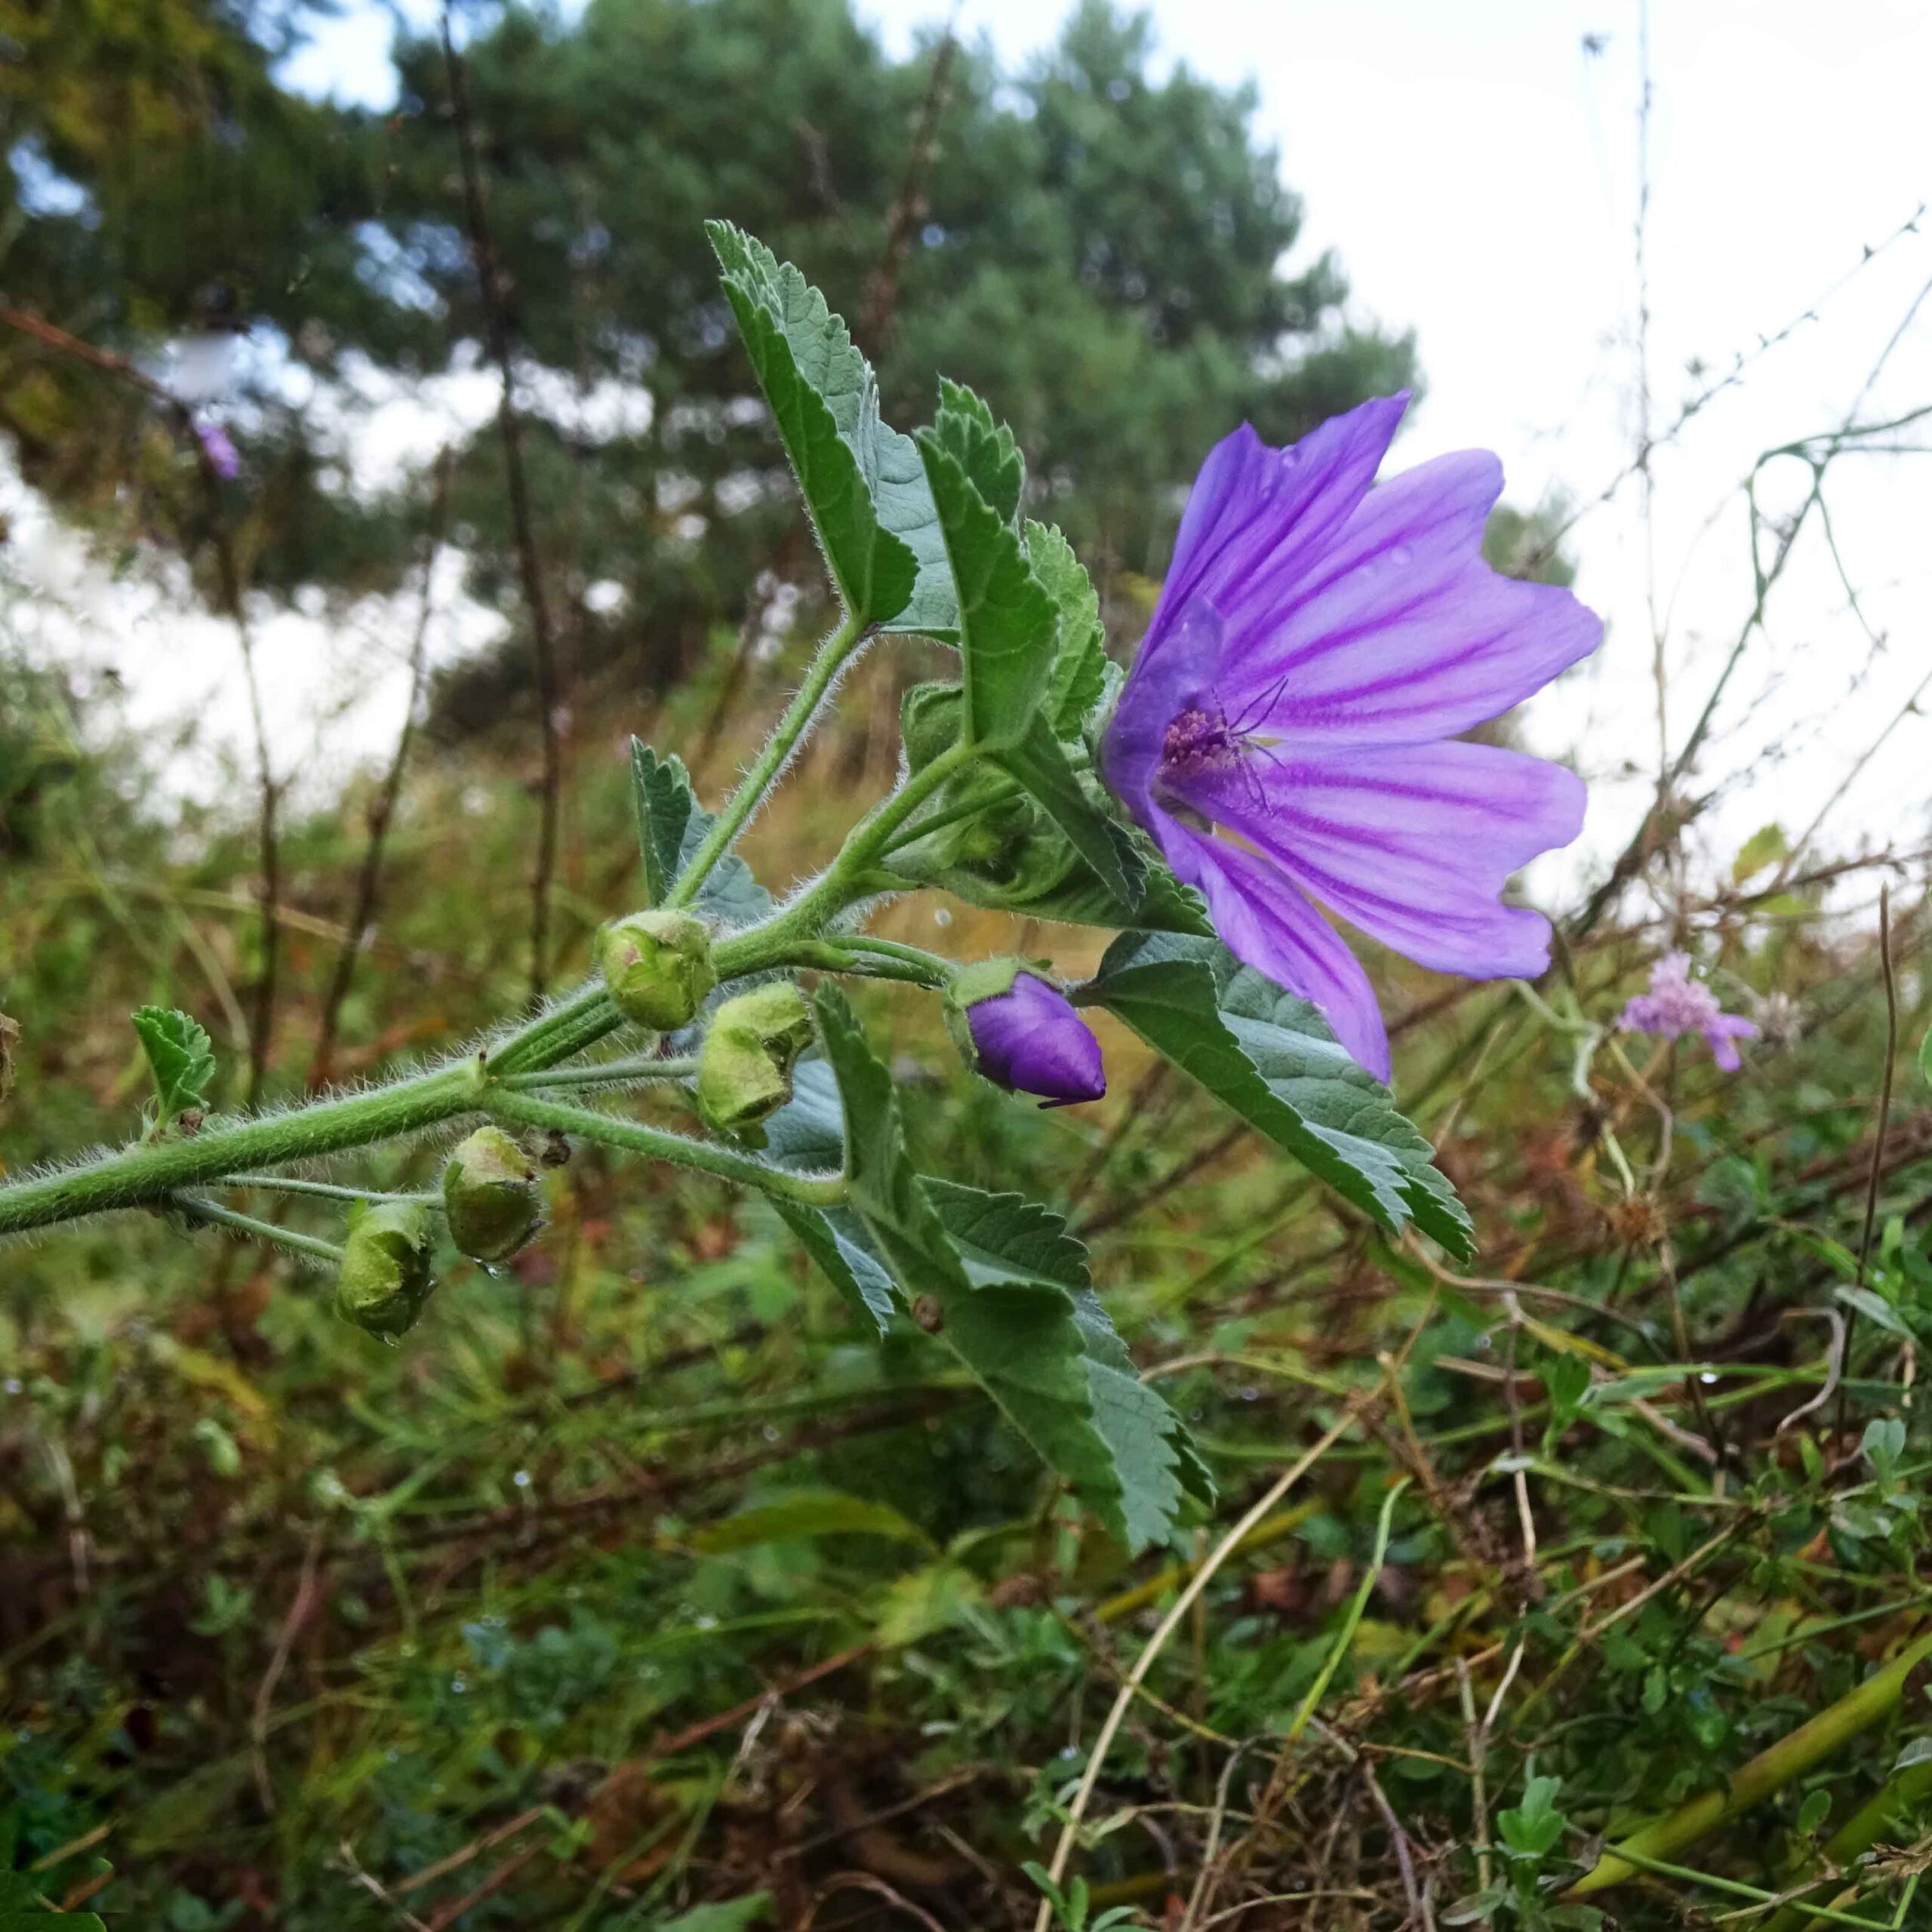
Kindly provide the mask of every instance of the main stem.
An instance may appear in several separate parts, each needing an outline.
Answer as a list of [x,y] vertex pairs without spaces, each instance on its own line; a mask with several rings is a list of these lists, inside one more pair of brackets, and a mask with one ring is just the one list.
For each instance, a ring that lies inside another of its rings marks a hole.
[[478,1082],[471,1067],[460,1066],[370,1093],[206,1131],[194,1138],[137,1146],[98,1161],[0,1190],[0,1235],[14,1234],[98,1213],[151,1203],[184,1186],[214,1180],[235,1173],[338,1152],[425,1128],[481,1108]]
[[689,906],[716,863],[729,850],[786,764],[843,668],[865,635],[864,626],[855,614],[850,612],[821,646],[798,690],[758,757],[718,817],[688,866],[666,897],[667,908]]
[[[158,1202],[184,1187],[355,1149],[478,1113],[578,1132],[810,1204],[831,1204],[844,1196],[841,1178],[792,1175],[734,1152],[582,1109],[558,1106],[495,1083],[508,1076],[532,1075],[576,1057],[624,1023],[601,982],[592,982],[494,1049],[469,1060],[378,1090],[205,1131],[192,1138],[136,1146],[89,1164],[0,1189],[0,1238],[97,1214]],[[856,826],[830,867],[792,902],[761,925],[719,941],[714,955],[721,978],[737,977],[788,961],[851,969],[851,959],[808,958],[829,924],[870,888],[881,854],[924,803],[975,754],[964,746],[953,747],[910,778]],[[779,728],[669,896],[669,904],[688,904],[780,772],[863,632],[850,617],[826,642]],[[875,944],[875,972],[891,961],[909,978],[941,977],[916,949],[888,949]]]

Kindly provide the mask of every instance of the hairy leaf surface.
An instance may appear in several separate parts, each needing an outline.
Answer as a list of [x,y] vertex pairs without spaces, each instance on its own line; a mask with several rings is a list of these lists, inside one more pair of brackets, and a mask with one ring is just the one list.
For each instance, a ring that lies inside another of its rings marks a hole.
[[1107,950],[1097,977],[1077,996],[1080,1003],[1103,1006],[1392,1234],[1412,1223],[1454,1254],[1466,1258],[1472,1251],[1472,1230],[1466,1213],[1433,1161],[1429,1143],[1395,1106],[1388,1089],[1358,1066],[1337,1043],[1315,1008],[1241,963],[1218,941],[1175,934],[1127,934]]

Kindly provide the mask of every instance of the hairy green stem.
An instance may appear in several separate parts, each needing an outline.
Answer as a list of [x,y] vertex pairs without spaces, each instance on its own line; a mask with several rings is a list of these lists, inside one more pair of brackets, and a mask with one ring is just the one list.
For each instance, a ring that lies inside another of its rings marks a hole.
[[481,1107],[478,1081],[473,1069],[466,1064],[418,1076],[374,1091],[227,1126],[210,1125],[193,1138],[131,1147],[120,1153],[0,1190],[0,1235],[14,1234],[101,1212],[152,1203],[186,1186],[214,1181],[232,1174],[336,1153],[435,1125]]
[[695,1056],[663,1057],[641,1054],[577,1067],[557,1067],[502,1076],[499,1084],[509,1091],[543,1091],[558,1088],[621,1087],[657,1082],[674,1082],[694,1076],[699,1063]]
[[319,1261],[332,1268],[340,1266],[344,1252],[338,1245],[231,1210],[201,1197],[177,1194],[168,1197],[165,1204],[192,1221],[226,1229],[280,1247],[306,1259]]
[[743,975],[786,962],[799,942],[817,937],[845,908],[877,889],[875,863],[894,832],[958,771],[979,754],[975,749],[962,744],[952,747],[910,777],[854,826],[831,865],[796,898],[760,925],[721,940],[713,949],[713,958],[721,979]]
[[509,1124],[554,1131],[693,1168],[805,1206],[833,1206],[844,1200],[848,1185],[841,1175],[806,1176],[786,1172],[723,1146],[691,1139],[623,1118],[519,1092],[497,1090],[488,1096],[488,1109],[500,1121]]
[[488,1056],[489,1070],[496,1077],[546,1068],[574,1057],[617,1029],[624,1023],[601,979],[587,983],[550,1011],[538,1017]]
[[240,1173],[223,1176],[220,1186],[297,1194],[350,1202],[366,1201],[383,1203],[417,1201],[434,1207],[440,1205],[441,1196],[432,1193],[393,1192],[360,1188],[289,1176]]
[[709,873],[734,843],[793,753],[841,671],[867,633],[855,614],[849,613],[820,648],[797,693],[754,764],[718,816],[690,863],[666,897],[666,908],[674,909],[691,906]]

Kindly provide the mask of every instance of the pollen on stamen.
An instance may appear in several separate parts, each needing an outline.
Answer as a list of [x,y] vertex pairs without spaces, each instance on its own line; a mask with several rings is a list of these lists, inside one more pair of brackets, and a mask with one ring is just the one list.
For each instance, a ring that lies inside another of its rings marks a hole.
[[1229,768],[1240,762],[1243,741],[1230,729],[1223,715],[1192,706],[1176,715],[1167,728],[1163,741],[1161,763],[1171,772],[1181,774]]

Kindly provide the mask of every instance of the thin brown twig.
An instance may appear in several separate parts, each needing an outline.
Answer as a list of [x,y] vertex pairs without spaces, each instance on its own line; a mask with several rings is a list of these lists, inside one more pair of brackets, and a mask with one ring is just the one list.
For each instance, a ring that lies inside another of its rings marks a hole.
[[946,104],[950,73],[958,48],[950,17],[934,54],[927,89],[921,103],[906,174],[889,212],[884,247],[869,283],[858,340],[875,363],[883,358],[891,338],[897,312],[903,263],[914,229],[927,211],[924,187],[936,150],[938,125]]
[[444,0],[441,31],[452,115],[460,158],[466,217],[491,356],[499,371],[498,426],[521,588],[530,623],[543,753],[538,846],[531,882],[530,992],[533,1004],[542,999],[547,989],[551,904],[557,857],[562,776],[557,645],[537,543],[522,457],[522,423],[515,397],[515,358],[504,281],[489,223],[484,181],[476,145],[465,63],[455,47],[449,0]]
[[447,449],[436,459],[435,491],[423,555],[420,604],[409,659],[409,678],[402,722],[387,771],[368,815],[368,837],[350,919],[344,932],[324,1004],[317,1044],[306,1083],[312,1093],[331,1080],[341,1009],[351,988],[362,947],[374,918],[380,887],[385,848],[413,743],[426,665],[426,644],[432,614],[435,568],[445,534],[453,464],[452,453]]
[[286,1669],[295,1642],[314,1611],[318,1598],[317,1571],[323,1543],[322,1532],[316,1530],[308,1539],[291,1605],[280,1628],[274,1650],[257,1690],[251,1713],[251,1737],[253,1767],[257,1791],[265,1811],[272,1814],[276,1808],[273,1786],[267,1767],[266,1746],[275,1691]]

